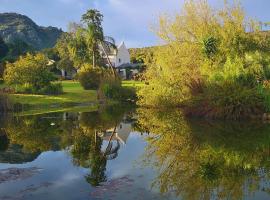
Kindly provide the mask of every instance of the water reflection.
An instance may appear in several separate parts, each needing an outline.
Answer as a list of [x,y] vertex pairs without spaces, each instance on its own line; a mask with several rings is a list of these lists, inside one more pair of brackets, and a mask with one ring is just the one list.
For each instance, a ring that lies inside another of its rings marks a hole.
[[264,192],[269,193],[270,189],[269,181],[270,153],[270,126],[267,124],[256,123],[214,122],[208,122],[196,120],[191,121],[185,120],[180,111],[175,111],[159,112],[148,110],[139,110],[139,117],[138,122],[141,129],[145,129],[152,133],[148,140],[148,145],[145,157],[146,164],[158,169],[158,175],[154,182],[155,186],[159,187],[162,193],[172,191],[185,199],[241,199],[255,195],[255,192]]
[[[157,199],[238,199],[262,199],[263,195],[269,198],[270,186],[269,178],[270,172],[270,124],[255,123],[225,122],[194,120],[188,120],[184,118],[181,112],[176,110],[163,112],[146,109],[138,109],[135,114],[133,109],[120,106],[114,106],[101,109],[95,112],[75,113],[58,113],[32,116],[14,117],[7,116],[3,117],[0,129],[0,167],[5,164],[33,163],[46,152],[50,152],[48,156],[56,155],[60,152],[66,152],[71,160],[71,174],[75,173],[73,167],[84,168],[82,176],[83,182],[96,188],[94,195],[104,193],[97,188],[107,189],[110,197],[110,190],[119,191],[119,187],[131,187],[132,191],[127,194],[123,193],[122,200],[135,194]],[[62,163],[42,163],[46,170],[47,165],[52,165],[52,170]],[[152,184],[152,193],[146,190],[148,184]],[[143,162],[137,159],[143,151]],[[134,169],[127,171],[126,165],[133,166]],[[60,167],[65,170],[66,163]],[[146,184],[145,188],[141,188],[142,183]],[[122,199],[118,196],[111,199]],[[80,189],[74,184],[75,190]],[[81,193],[81,198],[86,198]],[[132,137],[136,139],[130,142]],[[65,157],[62,161],[67,162]],[[138,164],[134,167],[133,162]],[[132,149],[127,150],[130,145]],[[11,188],[8,184],[7,188]]]
[[[133,119],[128,116],[132,108],[126,107],[119,107],[113,106],[100,109],[99,111],[86,113],[58,113],[42,115],[6,118],[4,125],[0,133],[0,163],[21,163],[33,161],[40,153],[48,151],[57,151],[67,149],[72,156],[74,165],[90,169],[90,173],[84,179],[93,186],[97,186],[106,181],[106,168],[107,160],[115,159],[118,155],[118,151],[120,148],[120,143],[125,143],[130,132]],[[129,123],[124,123],[126,119]]]

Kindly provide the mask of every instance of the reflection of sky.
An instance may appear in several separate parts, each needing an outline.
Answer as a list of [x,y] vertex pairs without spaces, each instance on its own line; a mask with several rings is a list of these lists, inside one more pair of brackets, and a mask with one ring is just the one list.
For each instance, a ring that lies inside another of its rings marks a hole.
[[[42,153],[37,159],[30,163],[18,165],[0,164],[0,169],[15,167],[23,168],[32,167],[42,168],[42,171],[30,178],[23,180],[7,182],[3,184],[0,184],[0,197],[7,196],[11,196],[15,198],[47,200],[54,199],[60,200],[63,199],[89,199],[91,192],[96,191],[85,181],[84,176],[90,172],[90,169],[85,169],[73,165],[72,159],[66,151],[51,152],[51,151]],[[107,162],[107,168],[106,173],[109,181],[125,177],[133,181],[131,186],[130,183],[122,185],[119,191],[107,191],[105,196],[108,195],[110,196],[110,192],[114,193],[115,199],[126,199],[128,193],[130,199],[137,199],[138,195],[145,198],[157,198],[157,191],[151,190],[150,187],[151,181],[154,177],[154,174],[152,170],[145,168],[141,168],[140,163],[146,143],[141,135],[137,133],[131,133],[126,144],[122,144],[117,158]],[[28,192],[21,192],[27,188]],[[36,189],[30,189],[36,187]]]
[[[114,160],[107,161],[106,173],[108,180],[105,186],[94,188],[85,181],[85,175],[89,174],[91,169],[86,169],[73,165],[72,159],[68,151],[51,151],[42,153],[39,157],[32,162],[28,163],[15,165],[7,164],[0,164],[0,169],[4,169],[14,167],[22,168],[35,167],[42,169],[40,173],[35,175],[30,178],[23,180],[7,182],[0,184],[0,199],[6,196],[5,200],[21,200],[25,199],[30,200],[67,200],[96,199],[100,197],[99,199],[127,200],[138,199],[162,199],[171,200],[176,199],[173,195],[168,194],[164,196],[160,195],[158,188],[150,188],[153,181],[158,174],[151,168],[146,167],[142,165],[142,161],[147,143],[144,136],[136,132],[130,132],[126,145],[122,143],[117,156]],[[245,200],[258,199],[262,200],[270,199],[266,192],[257,192],[253,195],[244,197]],[[111,183],[115,180],[122,180],[117,182]],[[103,147],[106,147],[106,142],[104,142]],[[96,196],[98,194],[101,196]]]

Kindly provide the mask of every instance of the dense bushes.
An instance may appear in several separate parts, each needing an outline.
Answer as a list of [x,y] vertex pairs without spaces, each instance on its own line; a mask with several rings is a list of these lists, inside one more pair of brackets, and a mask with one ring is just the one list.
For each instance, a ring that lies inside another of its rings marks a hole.
[[127,88],[120,86],[122,85],[116,84],[110,84],[106,83],[102,85],[102,91],[105,96],[110,99],[121,101],[127,101],[132,102],[136,100],[137,98],[135,89]]
[[16,87],[15,93],[27,94],[33,94],[50,95],[58,95],[63,93],[63,88],[61,83],[56,82],[54,83],[50,83],[47,85],[39,89],[33,87],[32,85],[26,84]]
[[30,55],[32,54],[28,54],[24,57],[20,57],[20,59],[14,63],[7,63],[5,72],[4,77],[5,82],[10,85],[15,86],[20,92],[31,93],[50,93],[49,89],[53,89],[52,93],[55,93],[57,89],[57,93],[61,92],[60,85],[56,85],[51,83],[52,81],[57,80],[53,73],[50,72],[50,66],[48,66],[49,60],[42,54]]
[[103,69],[99,67],[100,68],[93,68],[90,66],[85,66],[87,67],[83,68],[82,69],[78,74],[78,79],[80,83],[85,90],[96,90],[98,89],[105,72],[104,71]]
[[87,90],[98,90],[98,97],[100,101],[107,99],[115,100],[120,101],[135,101],[136,99],[136,91],[131,89],[127,88],[121,86],[121,80],[119,77],[112,74],[111,70],[104,68],[100,67],[92,68],[92,66],[84,63],[83,67],[78,74],[78,79],[83,88]]
[[207,1],[195,1],[190,0],[185,3],[183,7],[183,11],[172,19],[165,16],[160,18],[160,26],[157,32],[158,36],[163,40],[166,45],[156,48],[154,55],[154,63],[147,68],[145,77],[148,84],[139,91],[139,103],[143,105],[157,107],[165,106],[176,107],[185,107],[187,114],[192,115],[215,118],[229,118],[236,119],[260,115],[269,110],[270,91],[270,87],[265,87],[264,83],[270,79],[269,72],[270,60],[268,55],[270,40],[270,35],[262,32],[259,25],[256,21],[246,21],[246,17],[240,5],[236,3],[230,5],[225,2],[224,8],[217,10],[208,5]]
[[58,95],[63,93],[63,88],[61,83],[50,83],[50,84],[46,86],[39,90],[41,91],[37,92],[41,94],[54,95]]
[[216,84],[209,85],[205,88],[204,88],[203,92],[196,95],[192,97],[193,98],[187,102],[191,103],[185,109],[187,115],[204,117],[211,118],[239,119],[257,117],[261,117],[265,109],[265,107],[263,103],[264,99],[263,95],[259,92],[257,88],[253,87],[249,87],[243,86],[235,82],[224,82],[220,85]]

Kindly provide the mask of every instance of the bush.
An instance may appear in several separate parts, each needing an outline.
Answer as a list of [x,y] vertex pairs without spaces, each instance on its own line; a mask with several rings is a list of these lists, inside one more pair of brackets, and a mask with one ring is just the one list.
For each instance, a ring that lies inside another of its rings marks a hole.
[[127,88],[120,86],[122,85],[116,84],[109,84],[107,83],[102,86],[102,91],[105,96],[110,99],[121,101],[136,101],[137,99],[136,93],[135,89]]
[[21,94],[34,94],[38,92],[39,91],[32,86],[28,84],[23,84],[25,85],[17,85],[15,88],[15,92]]
[[263,84],[258,86],[258,90],[259,94],[261,94],[263,98],[263,101],[265,109],[266,112],[270,112],[270,81],[264,81]]
[[85,90],[97,90],[99,88],[103,75],[103,70],[100,68],[94,68],[96,69],[91,68],[88,68],[81,71],[78,73],[78,79],[80,83]]
[[14,63],[8,63],[6,64],[6,68],[4,76],[4,79],[8,85],[17,85],[21,86],[26,85],[30,85],[33,89],[33,91],[37,91],[42,88],[50,84],[52,80],[53,81],[57,79],[56,78],[50,71],[50,67],[48,65],[48,60],[43,54],[39,54],[35,55],[27,54],[26,56],[22,57],[20,57],[20,59]]
[[63,93],[63,88],[61,83],[51,83],[46,86],[42,87],[41,89],[37,89],[31,85],[27,84],[25,84],[16,88],[16,93],[27,94],[36,94],[53,95],[58,95]]
[[63,93],[63,88],[61,83],[53,83],[49,84],[48,86],[46,86],[39,91],[40,94],[55,95],[59,95]]
[[215,84],[208,85],[203,91],[203,92],[195,96],[193,96],[186,109],[186,114],[195,116],[211,118],[237,119],[251,118],[255,116],[261,116],[264,111],[265,111],[264,98],[263,96],[256,87],[251,88],[249,87],[245,87],[238,83],[234,82],[224,82],[219,85]]

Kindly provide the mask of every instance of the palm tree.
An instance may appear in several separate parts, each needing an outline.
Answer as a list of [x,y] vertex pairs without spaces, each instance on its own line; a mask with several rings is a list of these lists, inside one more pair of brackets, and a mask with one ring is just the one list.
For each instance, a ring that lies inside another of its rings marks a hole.
[[87,25],[86,32],[86,43],[88,47],[92,52],[92,56],[93,68],[95,68],[96,64],[97,57],[100,55],[100,47],[106,58],[106,59],[113,73],[114,77],[116,77],[116,74],[113,66],[109,58],[108,52],[112,49],[116,50],[115,40],[112,37],[104,36],[102,26],[103,16],[98,10],[92,9],[87,11],[87,13],[82,16],[82,20],[81,21]]

